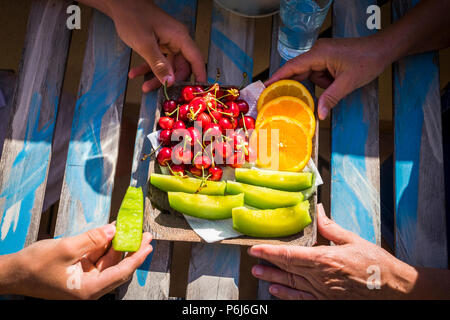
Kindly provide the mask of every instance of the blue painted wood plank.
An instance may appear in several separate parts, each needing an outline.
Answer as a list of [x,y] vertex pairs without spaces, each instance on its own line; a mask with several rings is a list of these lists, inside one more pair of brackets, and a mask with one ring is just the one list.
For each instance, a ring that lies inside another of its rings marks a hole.
[[93,228],[106,224],[109,220],[111,196],[113,188],[117,157],[122,111],[127,81],[127,74],[129,66],[131,51],[120,39],[116,33],[113,21],[103,14],[94,10],[91,23],[78,97],[75,108],[70,141],[58,215],[55,231],[55,237],[64,237],[78,234]]
[[[377,84],[376,81],[354,92],[341,101],[332,111],[332,132],[331,183],[331,217],[343,227],[376,244],[381,244],[380,221],[379,166],[378,103]],[[342,37],[357,37],[370,35],[374,32],[366,28],[366,8],[377,2],[372,0],[336,0],[334,4],[333,36],[337,38]]]
[[[245,71],[251,82],[253,71],[254,20],[240,17],[222,9],[214,3],[213,7],[211,27],[211,35],[207,69],[208,81],[214,82],[217,68],[221,69],[220,83],[239,85],[242,81],[242,76]],[[192,244],[186,299],[238,299],[239,268],[240,262],[240,246],[213,244]],[[219,258],[222,263],[215,263]]]
[[[167,241],[161,241],[153,240],[152,245],[154,251],[138,269],[135,273],[129,285],[121,287],[119,291],[119,297],[122,299],[169,299],[169,282],[170,278],[169,271],[173,244]],[[135,186],[139,186],[143,188],[144,195],[147,195],[148,187],[148,180],[149,176],[153,170],[149,166],[150,161],[141,161],[142,156],[151,152],[151,146],[150,141],[145,137],[154,130],[155,124],[155,115],[157,107],[157,90],[143,95],[142,99],[134,152],[131,179],[130,185]],[[179,21],[186,25],[192,37],[195,33],[196,12],[197,6],[197,0],[161,0],[155,2],[159,7]],[[151,206],[149,199],[146,196],[146,210],[150,210]]]
[[[444,177],[442,137],[441,108],[439,90],[439,78],[438,55],[436,51],[423,54],[407,57],[394,64],[393,74],[394,92],[395,177],[395,249],[397,257],[408,263],[419,266],[446,268],[448,263],[447,256]],[[393,1],[393,15],[394,21],[398,19],[419,2],[417,1]]]
[[65,27],[66,15],[66,8],[72,1],[55,1],[33,1],[29,17],[25,45],[19,72],[18,82],[12,104],[12,116],[9,123],[0,165],[0,254],[6,254],[16,252],[35,241],[37,237],[47,178],[48,168],[51,156],[51,147],[69,44],[70,38],[70,31]]

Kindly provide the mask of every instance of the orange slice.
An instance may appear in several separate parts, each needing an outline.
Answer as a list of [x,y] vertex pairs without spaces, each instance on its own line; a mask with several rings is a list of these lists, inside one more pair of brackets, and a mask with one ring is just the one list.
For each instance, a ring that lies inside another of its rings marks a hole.
[[292,80],[280,80],[270,85],[265,89],[263,91],[258,99],[257,108],[258,111],[268,102],[282,96],[290,96],[298,98],[304,101],[311,109],[314,113],[314,101],[310,93],[306,87],[298,81]]
[[274,116],[285,116],[294,119],[298,121],[304,126],[307,131],[310,138],[314,137],[315,131],[316,121],[313,113],[306,103],[299,99],[294,97],[288,96],[283,96],[272,100],[264,105],[261,110],[259,110],[257,118],[255,125],[257,127],[268,118]]
[[284,116],[272,116],[263,121],[254,131],[250,139],[250,146],[256,151],[257,155],[256,165],[261,168],[268,168],[274,170],[298,172],[302,170],[306,165],[311,156],[312,148],[312,140],[304,126],[297,120]]

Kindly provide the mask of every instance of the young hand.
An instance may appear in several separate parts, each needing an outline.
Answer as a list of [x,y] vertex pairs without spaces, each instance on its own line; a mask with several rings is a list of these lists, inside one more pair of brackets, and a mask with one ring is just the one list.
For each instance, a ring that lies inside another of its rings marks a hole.
[[206,82],[206,73],[204,59],[200,51],[190,36],[186,27],[161,9],[149,0],[135,0],[131,1],[115,0],[79,0],[85,4],[91,6],[105,13],[114,21],[117,32],[120,37],[126,44],[143,57],[146,63],[130,70],[129,77],[134,78],[152,71],[155,77],[145,82],[142,87],[143,92],[148,92],[167,82],[168,86],[172,85],[175,81],[185,80],[191,73],[191,69],[197,81]]
[[14,254],[3,256],[5,263],[0,258],[0,265],[8,270],[8,274],[0,278],[0,292],[4,294],[15,294],[47,299],[96,299],[109,292],[128,280],[136,269],[142,264],[147,256],[152,250],[150,243],[152,238],[148,232],[143,234],[141,246],[137,252],[129,253],[123,258],[123,252],[116,252],[110,245],[115,232],[115,225],[109,224],[102,227],[94,229],[80,235],[72,237],[39,241]]

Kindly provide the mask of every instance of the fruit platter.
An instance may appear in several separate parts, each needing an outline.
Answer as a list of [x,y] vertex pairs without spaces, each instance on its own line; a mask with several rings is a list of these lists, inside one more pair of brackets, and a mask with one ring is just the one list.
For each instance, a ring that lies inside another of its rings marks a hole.
[[[261,82],[241,88],[219,84],[177,84],[169,88],[164,87],[159,90],[153,131],[149,136],[153,149],[151,153],[143,156],[141,161],[149,161],[150,172],[144,212],[144,230],[152,233],[154,239],[176,241],[200,241],[245,245],[264,243],[279,243],[312,246],[316,240],[316,181],[318,172],[310,169],[317,163],[317,122],[314,116],[314,101],[305,87],[296,81],[285,80],[265,88]],[[208,232],[220,236],[209,241]]]

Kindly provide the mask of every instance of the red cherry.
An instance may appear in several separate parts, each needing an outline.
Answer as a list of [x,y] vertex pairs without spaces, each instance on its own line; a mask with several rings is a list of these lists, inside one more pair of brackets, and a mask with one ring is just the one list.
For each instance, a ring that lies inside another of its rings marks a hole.
[[188,121],[189,107],[189,105],[188,104],[184,104],[180,106],[178,112],[178,119],[182,121]]
[[170,166],[170,170],[172,175],[176,175],[183,176],[185,172],[185,169],[183,164],[173,164]]
[[211,117],[207,114],[204,112],[203,112],[199,114],[196,120],[197,122],[198,120],[201,124],[202,129],[205,129],[211,122]]
[[203,98],[201,97],[196,97],[198,98],[194,98],[189,104],[189,108],[190,114],[187,116],[192,120],[196,120],[196,118],[198,115],[206,110],[206,104]]
[[171,148],[167,147],[163,147],[160,151],[157,156],[157,159],[158,163],[162,166],[167,166],[168,164],[171,160],[172,151]]
[[167,129],[169,130],[173,128],[174,123],[174,119],[170,117],[161,117],[158,122],[160,127],[163,129]]
[[234,150],[232,145],[228,142],[219,142],[215,144],[215,146],[216,154],[223,159],[227,159],[228,158],[232,155]]
[[201,138],[202,138],[198,129],[194,127],[191,127],[187,129],[189,133],[190,141],[191,139],[190,143],[192,146],[196,143],[201,143]]
[[257,155],[254,149],[251,145],[248,145],[247,148],[247,154],[245,156],[245,160],[250,163],[255,163],[256,161]]
[[200,86],[198,85],[193,87],[193,92],[195,97],[199,97],[203,96],[204,92],[204,89]]
[[213,181],[220,181],[222,177],[223,173],[223,170],[219,167],[210,167],[208,171],[209,176],[210,175],[209,179]]
[[219,120],[219,124],[222,130],[222,132],[225,136],[226,134],[226,130],[230,130],[233,129],[233,125],[230,119],[224,117]]
[[240,113],[243,113],[245,115],[249,110],[249,106],[248,104],[245,100],[240,99],[235,101],[235,103],[238,105]]
[[230,133],[227,137],[227,138],[231,140],[233,144],[233,147],[236,148],[239,146],[243,145],[246,141],[246,139],[244,134],[242,131],[238,130],[239,131],[234,131]]
[[172,162],[176,164],[190,164],[192,159],[192,153],[190,149],[190,147],[185,149],[180,145],[178,145],[173,148],[172,155]]
[[185,102],[188,102],[195,98],[194,92],[194,88],[191,86],[186,86],[182,89],[181,94],[181,96]]
[[195,167],[196,166],[192,166],[189,168],[189,172],[196,176],[201,177],[202,177],[202,170]]
[[247,116],[241,117],[243,116],[239,117],[237,128],[244,128],[244,122],[245,124],[245,129],[247,130],[251,130],[255,128],[255,121],[253,117]]
[[173,124],[172,130],[173,128],[173,130],[180,129],[185,129],[186,127],[185,123],[183,121],[179,120],[177,121]]
[[235,168],[240,168],[245,162],[245,154],[240,151],[235,152],[230,158],[227,159],[227,164],[232,167]]
[[172,130],[171,139],[172,142],[176,143],[186,139],[189,140],[185,143],[190,143],[190,134],[188,130],[184,128],[177,128],[179,129],[174,129]]
[[208,156],[204,155],[200,155],[202,156],[195,157],[193,162],[195,167],[198,169],[208,169],[211,165],[212,164],[211,160]]
[[223,109],[219,107],[214,108],[216,109],[210,109],[211,117],[213,121],[216,120],[218,122],[222,117],[222,115]]
[[159,141],[165,146],[167,146],[171,144],[171,139],[172,131],[167,129],[163,130],[162,130],[159,135]]
[[232,117],[236,118],[238,117],[240,113],[238,105],[233,101],[227,101],[225,104],[227,107],[224,112],[229,113],[231,118]]
[[225,90],[221,89],[220,89],[216,91],[216,99],[220,99],[226,94]]
[[211,123],[204,129],[204,132],[203,141],[206,143],[214,141],[217,141],[222,138],[222,130],[219,124]]
[[177,108],[177,104],[176,101],[172,100],[165,100],[163,104],[163,109],[166,114],[168,113],[172,113]]

